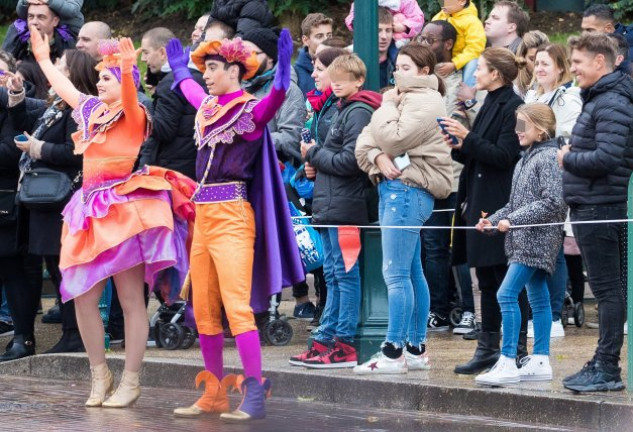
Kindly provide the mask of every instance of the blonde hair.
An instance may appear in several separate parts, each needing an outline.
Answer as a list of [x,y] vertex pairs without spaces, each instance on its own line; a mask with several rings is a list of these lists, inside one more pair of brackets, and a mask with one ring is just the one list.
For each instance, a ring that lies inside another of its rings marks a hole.
[[355,54],[345,54],[337,57],[328,67],[328,74],[345,73],[350,73],[354,78],[354,80],[365,79],[367,72],[364,62]]
[[[526,32],[522,39],[522,40],[517,49],[517,57],[525,59],[527,63],[527,56],[530,49],[538,49],[549,43],[549,39],[546,34],[537,30]],[[521,94],[525,94],[533,82],[533,73],[524,68],[524,69],[519,70],[518,76],[516,80],[516,84]]]
[[[555,82],[554,89],[573,80],[573,78],[570,69],[570,65],[567,50],[564,46],[556,44],[550,44],[537,49],[537,54],[540,52],[547,52],[554,63],[561,71],[560,75]],[[536,91],[537,95],[541,95],[545,92],[541,85],[536,84]],[[536,82],[535,76],[532,82]]]
[[527,118],[537,129],[546,134],[546,139],[551,139],[555,137],[556,131],[556,120],[555,115],[551,107],[546,104],[537,102],[521,105],[516,111],[517,116],[520,114]]

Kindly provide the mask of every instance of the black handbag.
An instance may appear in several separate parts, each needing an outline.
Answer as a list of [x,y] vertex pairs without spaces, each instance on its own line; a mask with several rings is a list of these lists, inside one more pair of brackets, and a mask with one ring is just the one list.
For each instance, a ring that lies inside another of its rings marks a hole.
[[16,198],[16,191],[7,189],[0,189],[0,226],[4,226],[11,225],[15,223],[17,219],[17,206],[15,202]]
[[64,173],[47,168],[35,168],[24,172],[20,184],[18,195],[18,199],[19,203],[30,209],[45,211],[58,210],[70,199],[74,189],[74,183],[69,176]]

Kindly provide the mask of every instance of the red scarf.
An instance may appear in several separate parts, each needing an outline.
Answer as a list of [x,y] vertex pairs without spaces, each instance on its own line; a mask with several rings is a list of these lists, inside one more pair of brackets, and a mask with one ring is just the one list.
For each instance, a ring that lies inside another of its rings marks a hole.
[[307,99],[310,104],[315,112],[319,112],[324,106],[326,102],[332,93],[332,90],[330,86],[324,92],[320,92],[317,90],[312,90],[306,94]]

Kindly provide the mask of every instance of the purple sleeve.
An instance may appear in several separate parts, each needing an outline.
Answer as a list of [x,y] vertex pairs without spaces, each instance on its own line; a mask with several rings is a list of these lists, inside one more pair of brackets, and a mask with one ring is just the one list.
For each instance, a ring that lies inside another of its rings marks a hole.
[[196,109],[200,108],[202,102],[208,95],[200,84],[198,84],[194,79],[188,78],[179,83],[179,88],[182,92],[185,97],[191,105],[193,105]]
[[273,85],[269,94],[258,102],[253,109],[253,120],[256,126],[257,130],[262,130],[275,115],[277,111],[283,104],[285,100],[286,94],[283,89],[276,89]]

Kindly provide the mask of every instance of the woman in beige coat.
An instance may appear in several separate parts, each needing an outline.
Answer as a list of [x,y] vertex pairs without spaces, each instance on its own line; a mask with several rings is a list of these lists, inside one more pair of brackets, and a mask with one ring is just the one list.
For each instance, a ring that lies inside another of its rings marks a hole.
[[[357,374],[405,373],[409,370],[428,369],[428,358],[425,351],[427,320],[429,309],[429,288],[422,270],[420,228],[431,215],[435,199],[447,198],[451,191],[453,171],[449,148],[444,143],[436,119],[446,115],[443,98],[444,84],[433,72],[436,62],[434,54],[426,45],[412,43],[402,48],[397,58],[395,74],[396,88],[384,93],[382,106],[373,115],[371,121],[358,138],[355,152],[360,168],[368,173],[372,181],[377,184],[380,199],[379,216],[382,228],[383,276],[388,289],[389,319],[387,334],[380,351],[367,362],[353,368]],[[387,228],[397,226],[404,228]]]

